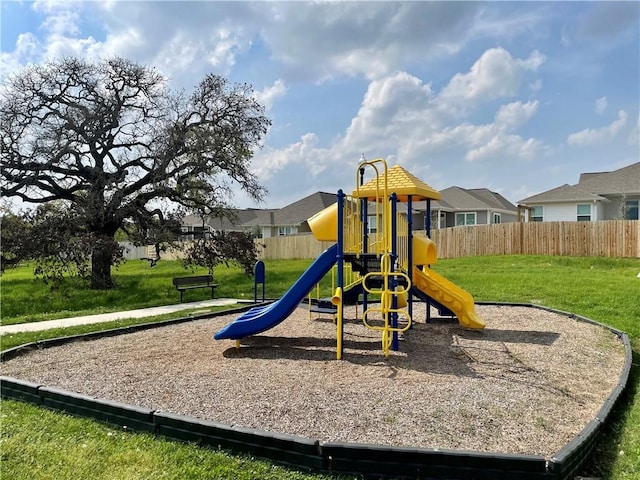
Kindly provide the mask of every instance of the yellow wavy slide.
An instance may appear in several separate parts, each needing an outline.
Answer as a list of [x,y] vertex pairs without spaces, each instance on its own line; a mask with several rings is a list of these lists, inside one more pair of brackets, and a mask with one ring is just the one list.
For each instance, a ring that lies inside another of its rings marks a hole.
[[463,327],[474,329],[481,329],[485,327],[485,323],[481,317],[476,313],[473,297],[467,292],[450,281],[430,269],[421,270],[414,266],[412,278],[413,286],[418,289],[454,313]]
[[454,313],[463,327],[473,329],[481,329],[485,327],[485,323],[481,317],[477,315],[473,297],[469,293],[429,268],[425,266],[437,263],[437,249],[435,244],[431,239],[417,234],[413,239],[413,261],[415,265],[424,265],[423,270],[415,266],[412,273],[412,282],[413,286]]

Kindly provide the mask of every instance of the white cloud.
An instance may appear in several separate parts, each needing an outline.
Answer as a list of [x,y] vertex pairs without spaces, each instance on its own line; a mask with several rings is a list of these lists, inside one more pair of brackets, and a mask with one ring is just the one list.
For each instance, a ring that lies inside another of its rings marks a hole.
[[24,65],[37,62],[39,58],[39,54],[41,47],[36,37],[31,33],[22,33],[17,38],[15,50],[10,53],[1,52],[0,57],[0,77],[4,78],[12,73],[19,71]]
[[505,129],[499,124],[474,125],[466,123],[461,125],[446,128],[439,132],[434,133],[432,140],[441,146],[446,145],[461,145],[467,150],[464,157],[467,162],[489,161],[496,162],[528,161],[533,159],[544,150],[544,145],[538,140],[531,138],[525,140],[521,136],[507,133]]
[[443,89],[440,94],[440,98],[447,101],[474,102],[488,101],[503,97],[512,97],[518,93],[526,71],[536,72],[545,60],[545,56],[535,50],[527,59],[514,59],[509,52],[501,48],[493,48],[484,52],[482,56],[475,62],[467,73],[457,73]]
[[[263,42],[273,61],[285,65],[281,78],[288,82],[303,79],[320,81],[339,76],[363,76],[369,79],[379,78],[403,67],[408,62],[422,62],[435,56],[454,54],[464,45],[479,7],[472,3],[406,2],[402,3],[380,2],[361,3],[351,2],[136,2],[90,2],[75,0],[36,0],[31,8],[44,18],[42,29],[47,32],[42,58],[50,59],[57,55],[87,54],[109,56],[116,55],[142,62],[157,62],[164,67],[163,73],[173,77],[185,76],[184,70],[202,71],[202,58],[219,73],[227,74],[239,55],[246,53],[257,38]],[[87,19],[102,31],[82,38],[80,18]]]
[[406,72],[397,72],[391,75],[375,80],[370,83],[357,113],[343,134],[326,147],[320,147],[318,138],[311,134],[304,135],[300,140],[280,150],[271,150],[260,155],[260,171],[262,175],[273,175],[275,171],[293,165],[305,165],[309,168],[318,161],[328,169],[332,165],[354,164],[362,151],[369,155],[386,157],[388,161],[399,162],[412,170],[425,170],[424,158],[441,157],[444,152],[462,151],[462,156],[469,162],[487,161],[508,163],[531,160],[545,150],[545,145],[537,139],[525,138],[512,133],[534,116],[539,105],[538,101],[514,102],[501,106],[495,114],[495,122],[477,125],[466,123],[455,125],[446,125],[447,116],[442,114],[442,106],[435,103],[436,97],[429,84],[425,84],[421,79]]
[[324,163],[315,161],[319,158],[322,149],[317,148],[318,140],[316,135],[312,133],[307,133],[301,137],[300,141],[289,145],[282,149],[278,149],[266,148],[256,154],[253,160],[253,171],[263,182],[269,179],[280,170],[295,164],[301,164],[308,165],[314,174],[318,174]]
[[370,80],[383,77],[401,68],[409,61],[420,62],[435,56],[451,54],[458,51],[464,43],[479,6],[472,3],[411,2],[316,2],[279,2],[269,4],[271,24],[261,30],[265,41],[269,46],[275,60],[283,63],[292,79],[312,79],[321,81],[342,76],[363,76]]
[[56,12],[62,9],[76,8],[81,2],[72,0],[35,0],[32,5],[32,9],[38,12],[47,13]]
[[465,160],[470,162],[487,159],[504,159],[505,157],[510,160],[523,161],[533,160],[541,149],[541,143],[537,140],[530,138],[526,140],[519,136],[501,133],[497,133],[486,143],[475,148],[470,149],[465,156]]
[[226,74],[235,63],[235,58],[238,51],[247,49],[250,45],[250,40],[242,35],[237,35],[230,29],[225,27],[221,27],[211,35],[210,44],[212,45],[206,49],[211,51],[208,56],[209,63],[215,67],[221,67]]
[[95,39],[91,37],[79,39],[56,34],[48,36],[45,51],[43,57],[44,60],[49,61],[71,56],[80,57],[91,57],[91,52],[95,53],[99,53]]
[[63,10],[58,13],[48,16],[41,25],[41,28],[47,31],[52,35],[59,36],[75,36],[79,34],[80,30],[77,24],[79,21],[79,12],[75,11]]
[[605,95],[604,97],[598,98],[595,102],[595,111],[598,115],[602,115],[605,111],[608,105],[607,97]]
[[506,105],[502,105],[495,116],[495,121],[497,125],[506,130],[516,130],[534,116],[537,110],[538,105],[538,101],[531,101],[523,104],[520,100]]
[[357,115],[352,120],[344,136],[341,140],[339,150],[347,150],[352,157],[363,151],[402,151],[404,155],[412,155],[419,150],[433,129],[438,128],[441,124],[436,114],[436,110],[432,104],[434,96],[429,84],[424,84],[420,79],[405,72],[398,72],[389,76],[370,83]]
[[627,115],[625,111],[621,110],[618,113],[618,119],[606,126],[598,129],[586,129],[569,135],[567,139],[567,144],[574,146],[589,146],[606,144],[612,141],[621,131],[626,126],[627,120]]
[[287,87],[284,82],[280,78],[272,85],[263,89],[263,90],[254,92],[254,96],[257,102],[261,104],[267,111],[271,109],[276,100],[280,98],[285,95],[287,91]]
[[[151,9],[148,3],[138,2],[119,2],[116,8],[102,7],[102,15],[108,35],[105,47],[111,54],[150,62],[158,67],[162,73],[173,79],[176,84],[189,88],[205,73],[228,75],[236,64],[237,57],[250,49],[254,37],[260,29],[258,11],[261,6],[245,2],[156,2]],[[139,32],[134,43],[129,43],[132,32]]]
[[356,118],[349,128],[350,132],[364,131],[376,128],[399,121],[407,123],[417,120],[417,116],[429,109],[433,96],[430,85],[424,84],[420,79],[405,72],[397,72],[397,73],[370,83]]
[[145,48],[148,43],[148,41],[143,31],[138,28],[132,26],[121,30],[113,34],[108,34],[105,40],[91,49],[94,58],[103,57],[120,56],[126,58],[134,58],[129,54],[133,51]]
[[[198,41],[195,41],[189,33],[182,31],[177,31],[172,35],[167,43],[162,50],[158,52],[153,62],[153,64],[162,71],[184,70],[189,68],[195,60],[200,60],[202,53],[202,48]],[[116,37],[109,39],[113,42],[121,45],[123,40],[139,40],[140,36],[136,30],[128,29]],[[115,47],[112,43],[111,48]]]

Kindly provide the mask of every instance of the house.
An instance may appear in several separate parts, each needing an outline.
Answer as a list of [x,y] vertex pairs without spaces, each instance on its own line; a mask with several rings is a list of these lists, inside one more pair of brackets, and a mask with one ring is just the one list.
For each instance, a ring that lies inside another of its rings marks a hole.
[[333,204],[337,201],[337,197],[336,193],[317,192],[275,211],[272,224],[263,229],[263,238],[273,236],[277,236],[297,234],[309,234],[312,232],[306,220],[325,208]]
[[519,200],[518,207],[528,210],[527,221],[591,221],[625,219],[639,219],[640,187],[640,162],[609,172],[582,173],[577,184],[573,185],[566,184],[527,198]]
[[[221,231],[253,231],[256,237],[263,238],[287,235],[308,234],[310,230],[307,219],[337,201],[335,193],[317,192],[279,209],[238,209],[230,211],[228,216],[210,217],[204,219],[197,215],[187,215],[183,221],[183,240],[194,238],[208,232]],[[432,228],[443,228],[462,225],[474,225],[510,222],[516,221],[517,207],[499,194],[483,188],[469,190],[454,186],[441,191],[442,200],[431,200]],[[426,209],[426,201],[417,201],[412,204],[413,218],[413,228],[417,230],[426,229],[425,215]],[[375,215],[369,214],[368,225],[370,233],[375,232],[377,223]],[[406,205],[402,204],[398,207],[400,212],[406,213]],[[422,182],[411,175],[412,181]],[[370,206],[369,213],[373,212],[374,208]],[[403,174],[410,175],[402,169]]]
[[[466,189],[456,186],[452,186],[440,191],[442,199],[431,202],[431,229],[437,229],[467,225],[479,225],[512,222],[517,221],[517,207],[500,194],[484,188]],[[424,214],[426,210],[426,202],[418,202],[413,205],[414,210],[421,212],[418,216],[414,215],[413,221],[416,228],[426,228]]]
[[263,238],[278,236],[310,233],[307,219],[326,207],[336,202],[336,193],[317,192],[280,209],[231,209],[224,215],[204,217],[197,215],[187,215],[183,220],[181,239],[185,240],[200,236],[208,232],[223,231],[253,231],[256,237]]

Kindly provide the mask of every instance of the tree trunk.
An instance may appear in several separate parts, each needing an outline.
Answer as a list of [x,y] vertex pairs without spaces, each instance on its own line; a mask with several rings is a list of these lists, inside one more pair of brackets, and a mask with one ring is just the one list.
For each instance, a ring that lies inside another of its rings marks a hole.
[[112,254],[111,243],[107,238],[105,241],[98,241],[94,246],[92,253],[91,264],[92,264],[91,275],[91,288],[104,290],[113,288],[114,284],[111,277]]

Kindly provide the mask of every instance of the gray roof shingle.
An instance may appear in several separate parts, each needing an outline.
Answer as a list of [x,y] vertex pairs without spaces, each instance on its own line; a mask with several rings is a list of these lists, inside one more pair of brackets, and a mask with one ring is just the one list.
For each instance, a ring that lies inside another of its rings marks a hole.
[[607,200],[601,195],[640,194],[640,162],[609,172],[582,173],[576,186],[566,184],[521,200],[517,203],[523,204],[561,202],[566,201],[582,201]]
[[337,198],[335,193],[317,192],[282,208],[274,211],[274,225],[285,226],[292,225],[290,226],[298,225],[304,222],[309,218],[320,211],[336,202]]
[[609,172],[587,173],[581,173],[578,185],[583,188],[598,194],[640,194],[640,162]]
[[[294,226],[299,225],[318,212],[337,201],[335,193],[317,192],[280,209],[232,209],[228,211],[229,216],[215,217],[208,217],[206,223],[216,230],[244,230],[259,226]],[[202,226],[202,218],[197,215],[187,215],[183,220],[183,225],[194,226]]]
[[500,194],[484,188],[466,189],[456,186],[452,186],[441,191],[442,196],[442,200],[433,202],[432,209],[457,210],[485,210],[489,209],[516,212],[517,208],[510,202]]
[[[489,190],[485,188],[467,189],[456,186],[452,186],[440,191],[442,196],[441,200],[431,202],[431,210],[437,209],[449,211],[459,211],[498,210],[516,213],[517,207],[500,194]],[[414,202],[412,206],[415,210],[422,211],[426,210],[426,202],[422,201],[420,202]],[[400,210],[405,212],[405,209]]]
[[605,200],[605,198],[590,192],[577,185],[570,185],[566,184],[537,195],[532,196],[520,201],[519,203],[540,203],[551,202],[574,201],[584,201]]

